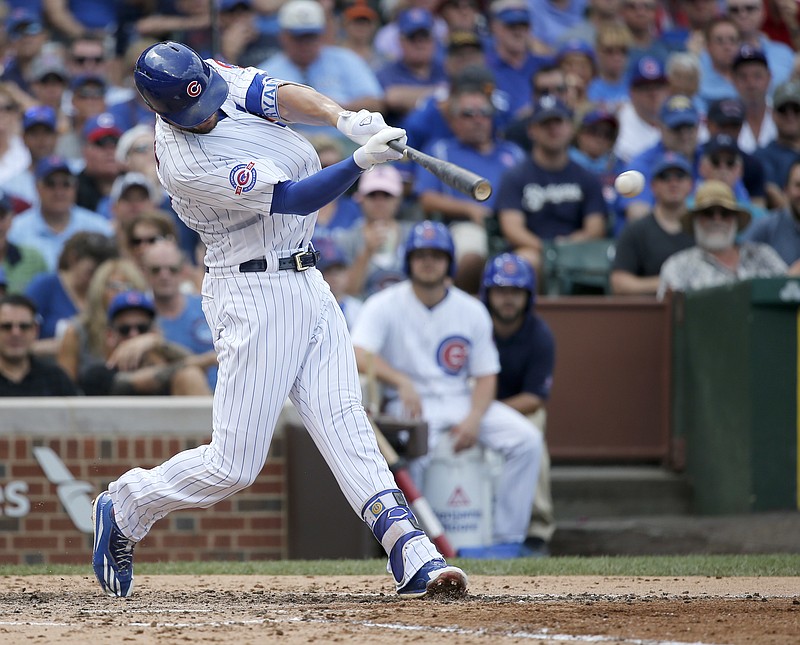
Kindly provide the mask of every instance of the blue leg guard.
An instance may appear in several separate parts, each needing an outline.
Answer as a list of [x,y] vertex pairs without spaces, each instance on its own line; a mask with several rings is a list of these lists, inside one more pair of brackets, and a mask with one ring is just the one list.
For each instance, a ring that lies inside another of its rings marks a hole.
[[380,492],[369,499],[362,510],[362,516],[376,538],[382,545],[388,556],[390,568],[397,584],[403,584],[409,577],[413,575],[422,563],[410,563],[415,567],[415,571],[406,571],[405,545],[415,538],[426,538],[425,534],[401,491],[396,489],[391,489]]

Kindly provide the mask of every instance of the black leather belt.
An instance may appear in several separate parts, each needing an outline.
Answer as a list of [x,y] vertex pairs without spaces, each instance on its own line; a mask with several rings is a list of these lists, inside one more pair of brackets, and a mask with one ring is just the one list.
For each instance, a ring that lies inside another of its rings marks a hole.
[[[316,265],[319,258],[319,252],[315,251],[298,252],[288,257],[278,259],[278,270],[287,270],[304,271]],[[240,272],[263,272],[267,270],[267,260],[264,258],[257,258],[241,263],[238,268]],[[205,267],[207,273],[209,268]]]

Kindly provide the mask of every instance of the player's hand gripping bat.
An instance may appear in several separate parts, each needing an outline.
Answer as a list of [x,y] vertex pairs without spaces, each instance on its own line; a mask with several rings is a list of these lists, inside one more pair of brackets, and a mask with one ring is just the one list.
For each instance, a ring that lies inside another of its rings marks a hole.
[[492,195],[492,188],[490,182],[486,179],[453,163],[436,158],[421,152],[409,146],[400,144],[398,140],[388,141],[388,146],[394,150],[403,153],[412,161],[420,165],[438,178],[444,183],[473,198],[477,201],[485,201]]

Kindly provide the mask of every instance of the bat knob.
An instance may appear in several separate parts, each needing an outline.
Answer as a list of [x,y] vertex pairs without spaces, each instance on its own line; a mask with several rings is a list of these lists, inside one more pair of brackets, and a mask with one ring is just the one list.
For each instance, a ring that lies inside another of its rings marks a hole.
[[492,193],[492,189],[491,184],[485,179],[478,182],[473,186],[472,193],[474,198],[478,201],[486,201],[490,197]]

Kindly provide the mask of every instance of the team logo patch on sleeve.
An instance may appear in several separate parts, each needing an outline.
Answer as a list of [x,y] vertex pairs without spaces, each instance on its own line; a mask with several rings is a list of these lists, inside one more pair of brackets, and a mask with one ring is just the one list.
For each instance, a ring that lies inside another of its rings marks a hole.
[[238,164],[231,170],[229,178],[231,186],[235,189],[235,194],[239,195],[244,192],[249,192],[254,188],[257,177],[256,169],[254,168],[255,162],[251,162],[247,164]]
[[470,343],[468,339],[460,336],[452,336],[444,339],[440,344],[437,350],[437,363],[447,375],[456,375],[464,369],[468,360]]

